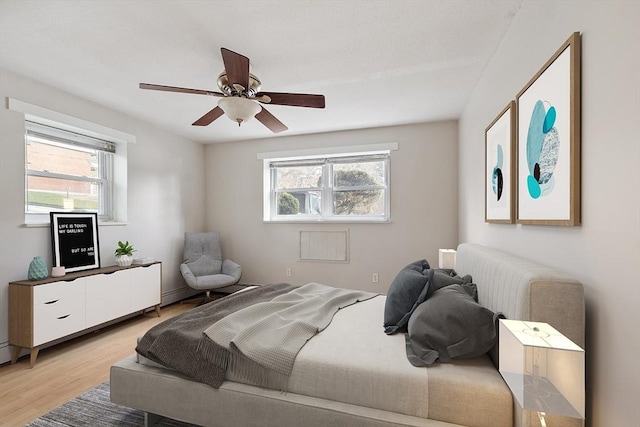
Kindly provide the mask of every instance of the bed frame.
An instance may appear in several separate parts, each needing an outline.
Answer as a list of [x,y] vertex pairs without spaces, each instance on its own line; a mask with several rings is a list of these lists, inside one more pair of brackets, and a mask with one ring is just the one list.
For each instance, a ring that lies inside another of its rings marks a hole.
[[[205,426],[329,426],[369,427],[384,426],[455,426],[452,424],[306,396],[259,388],[244,384],[227,381],[218,389],[194,381],[171,370],[139,363],[135,354],[111,366],[111,400],[115,403],[146,411],[146,425],[153,425],[161,416]],[[456,271],[461,275],[470,274],[477,285],[479,302],[494,312],[501,311],[507,318],[547,322],[583,348],[585,336],[585,315],[583,287],[581,283],[565,274],[509,254],[476,244],[465,243],[458,246]],[[516,404],[514,408],[514,425],[519,425],[521,416]],[[561,424],[580,427],[582,421]]]

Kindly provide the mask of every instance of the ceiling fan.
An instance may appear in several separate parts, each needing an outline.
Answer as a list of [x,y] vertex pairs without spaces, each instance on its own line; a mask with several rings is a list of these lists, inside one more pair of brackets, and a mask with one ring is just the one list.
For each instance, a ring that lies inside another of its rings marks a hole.
[[218,77],[217,82],[220,92],[143,83],[138,86],[142,89],[205,95],[222,98],[215,107],[193,123],[194,126],[206,126],[224,114],[240,125],[254,117],[274,133],[282,132],[289,128],[265,109],[261,104],[284,105],[301,107],[320,108],[325,108],[325,100],[324,95],[292,93],[268,92],[260,92],[261,82],[257,77],[249,72],[249,58],[225,48],[221,48],[225,69]]

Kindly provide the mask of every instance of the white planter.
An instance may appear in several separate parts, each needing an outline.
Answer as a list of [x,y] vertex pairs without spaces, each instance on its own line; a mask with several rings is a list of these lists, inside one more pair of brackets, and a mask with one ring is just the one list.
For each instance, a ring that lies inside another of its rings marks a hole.
[[118,255],[115,257],[116,263],[117,265],[122,267],[125,266],[129,266],[131,265],[133,260],[133,256],[125,255]]

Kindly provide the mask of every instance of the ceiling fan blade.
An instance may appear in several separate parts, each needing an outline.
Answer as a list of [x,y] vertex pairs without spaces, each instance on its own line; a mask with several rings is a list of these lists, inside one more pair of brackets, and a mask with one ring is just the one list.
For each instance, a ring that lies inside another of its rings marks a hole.
[[258,120],[268,128],[274,133],[278,133],[284,131],[289,128],[281,122],[274,116],[270,113],[262,106],[262,110],[254,116]]
[[291,93],[265,92],[258,92],[255,97],[267,96],[271,99],[270,104],[281,105],[316,108],[325,108],[325,99],[324,95],[309,94]]
[[207,126],[215,120],[224,114],[224,111],[219,107],[217,106],[197,120],[191,125],[196,126]]
[[154,90],[161,91],[175,92],[206,95],[220,97],[224,97],[224,93],[211,91],[196,89],[160,85],[144,83],[139,84],[140,89]]
[[221,48],[222,56],[228,81],[230,86],[237,84],[241,85],[245,90],[249,90],[249,58],[225,48]]

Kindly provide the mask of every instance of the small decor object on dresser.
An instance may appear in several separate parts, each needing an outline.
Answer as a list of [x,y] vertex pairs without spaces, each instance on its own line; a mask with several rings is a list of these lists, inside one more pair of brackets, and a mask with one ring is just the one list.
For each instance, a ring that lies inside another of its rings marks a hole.
[[115,251],[116,259],[116,264],[119,266],[131,266],[133,259],[133,253],[135,250],[132,245],[131,246],[127,240],[124,244],[122,241],[118,241],[118,246]]
[[42,256],[35,256],[29,265],[28,272],[28,279],[33,281],[38,280],[44,279],[48,277],[48,271],[46,263]]
[[66,273],[65,267],[61,266],[62,267],[52,267],[51,276],[54,277],[61,277],[65,275]]

